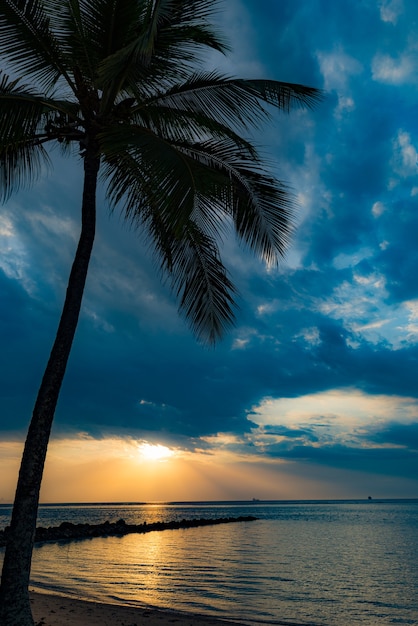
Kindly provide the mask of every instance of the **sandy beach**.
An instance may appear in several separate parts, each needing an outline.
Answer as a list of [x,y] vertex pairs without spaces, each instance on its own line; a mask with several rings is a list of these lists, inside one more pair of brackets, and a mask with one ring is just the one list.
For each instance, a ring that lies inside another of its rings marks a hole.
[[224,626],[231,623],[237,626],[240,622],[223,620],[182,612],[159,610],[149,607],[138,608],[134,607],[92,602],[30,591],[33,615],[36,626],[163,626],[171,624],[177,626]]

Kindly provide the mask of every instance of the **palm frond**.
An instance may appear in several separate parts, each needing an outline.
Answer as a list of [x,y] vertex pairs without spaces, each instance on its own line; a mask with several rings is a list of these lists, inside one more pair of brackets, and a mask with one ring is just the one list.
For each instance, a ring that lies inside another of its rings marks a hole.
[[296,210],[295,197],[285,184],[272,177],[266,176],[251,169],[242,168],[233,173],[233,196],[232,203],[233,217],[237,234],[246,244],[253,251],[270,266],[275,266],[285,255],[289,247],[295,227],[295,214]]
[[[180,151],[170,142],[145,129],[135,129],[129,126],[118,125],[112,128],[107,128],[105,133],[100,134],[101,149],[107,164],[114,166],[116,174],[112,172],[113,168],[107,169],[106,174],[109,178],[109,197],[119,201],[125,197],[134,198],[140,192],[148,198],[152,198],[152,203],[160,206],[160,211],[166,215],[166,219],[171,221],[171,227],[174,232],[180,232],[184,224],[190,217],[194,209],[194,199],[199,182],[197,178],[197,170],[189,158]],[[122,168],[118,166],[118,157],[126,152],[136,162],[141,173],[138,179],[142,188],[138,190],[138,185],[134,178],[124,177]],[[133,195],[130,190],[133,185],[137,193]],[[128,209],[127,213],[134,214],[132,210]]]
[[183,83],[156,95],[145,101],[143,106],[164,106],[174,110],[189,111],[206,115],[210,119],[220,121],[225,125],[235,128],[245,128],[256,127],[270,115],[264,104],[275,106],[285,111],[296,105],[303,106],[312,106],[321,96],[321,92],[315,89],[298,85],[294,86],[276,81],[249,81],[225,77],[216,72],[200,72],[192,75]]
[[128,31],[125,44],[121,45],[100,64],[98,75],[99,85],[115,84],[132,94],[142,85],[143,89],[142,93],[153,93],[158,85],[171,85],[190,74],[191,66],[196,63],[200,51],[211,48],[225,53],[228,48],[223,39],[209,23],[204,21],[213,13],[217,2],[209,2],[201,0],[189,2],[168,0],[147,0],[143,2],[131,2],[130,6],[137,5],[143,8],[135,22],[134,15],[125,23],[134,25],[136,29]]
[[41,144],[29,144],[25,143],[16,145],[12,148],[10,147],[0,152],[0,197],[1,201],[7,200],[10,196],[12,192],[15,192],[23,186],[29,186],[40,177],[46,166],[50,165],[48,154]]
[[189,0],[186,2],[183,0],[154,0],[153,4],[165,7],[165,20],[170,21],[175,25],[181,23],[198,24],[210,22],[212,17],[219,11],[220,0]]
[[[116,164],[115,172],[110,168],[106,173],[110,181],[109,193],[113,204],[123,201],[127,216],[137,218],[138,196],[146,196],[153,205],[157,206],[165,221],[177,233],[191,217],[208,236],[220,237],[224,229],[226,215],[232,217],[239,237],[261,258],[270,264],[276,264],[284,255],[294,228],[294,198],[284,184],[265,174],[265,162],[260,159],[254,147],[237,136],[224,134],[204,141],[175,141],[172,137],[168,140],[149,131],[128,126],[124,129],[119,126],[102,138],[102,147],[109,163]],[[126,175],[126,164],[114,162],[115,156],[125,151],[132,160],[129,171],[132,175]]]
[[[150,224],[150,219],[164,225],[165,231],[174,233],[176,237],[180,236],[186,224],[192,220],[209,237],[221,239],[226,229],[228,216],[223,203],[225,181],[223,176],[214,170],[208,174],[207,168],[185,155],[181,155],[182,162],[186,164],[185,171],[180,172],[176,163],[177,173],[165,171],[159,179],[153,177],[154,169],[149,169],[130,153],[126,153],[122,156],[119,152],[118,158],[107,159],[104,174],[108,182],[107,193],[112,208],[119,206],[133,226],[139,230],[144,226],[150,231],[153,237],[158,237],[158,230],[154,231]],[[170,248],[166,246],[166,241],[155,244],[162,258],[162,265],[169,271],[172,263]],[[170,183],[181,174],[176,185]]]
[[323,99],[324,95],[320,89],[299,84],[262,79],[255,80],[241,79],[236,79],[235,84],[244,91],[252,92],[256,97],[269,104],[283,111],[288,112],[296,106],[305,107],[312,109],[319,102]]
[[226,272],[225,267],[219,256],[219,252],[214,240],[202,233],[194,223],[190,222],[184,229],[181,240],[174,240],[173,261],[173,268],[171,274],[172,286],[179,300],[179,310],[185,317],[198,339],[203,343],[213,344],[223,336],[225,332],[234,323],[234,303],[236,291]]
[[[89,79],[90,84],[93,82],[95,73],[95,61],[94,48],[88,32],[90,21],[87,12],[83,7],[89,7],[89,3],[82,3],[81,5],[79,0],[68,0],[64,3],[52,3],[50,6],[51,23],[56,37],[65,56],[69,60],[72,76],[74,72],[73,68],[77,67],[78,71],[83,75],[85,79]],[[76,85],[76,81],[73,77],[72,79]]]
[[244,138],[227,125],[202,113],[191,110],[185,111],[160,105],[154,104],[145,107],[137,106],[132,107],[131,117],[133,133],[135,128],[146,128],[159,137],[174,143],[188,142],[192,144],[199,139],[210,138],[227,138],[235,144],[237,154],[246,154],[249,159],[257,159],[257,150],[251,142]]
[[210,211],[223,211],[231,216],[238,236],[256,255],[270,265],[275,265],[285,253],[289,244],[294,228],[295,203],[294,198],[287,187],[275,178],[265,174],[265,163],[256,155],[238,151],[235,143],[226,137],[178,147],[186,154],[212,172],[217,172],[219,176],[207,176],[208,182],[213,181],[212,189],[206,187],[205,194],[206,201],[202,204],[203,214],[201,219],[206,220]]
[[[141,2],[129,0],[96,0],[88,2],[77,0],[67,0],[68,8],[65,23],[69,48],[83,76],[99,88],[103,88],[103,83],[98,76],[98,68],[103,61],[128,45],[136,35]],[[59,20],[64,19],[59,14]],[[111,79],[115,81],[115,74]],[[120,82],[116,79],[116,85]]]
[[[50,19],[47,12],[47,4],[41,0],[3,0],[0,4],[0,52],[12,66],[18,68],[20,74],[32,77],[37,83],[49,89],[57,83],[63,77],[71,87],[72,83],[63,59],[62,51],[55,36],[50,27]],[[50,5],[57,4],[57,0],[51,0]]]
[[[196,59],[200,44],[225,53],[229,49],[224,39],[215,29],[210,19],[217,11],[219,4],[218,0],[166,0],[148,0],[144,5],[146,13],[144,22],[148,25],[147,29],[148,35],[148,50],[158,59],[165,58],[167,62],[174,60],[178,63],[181,59],[177,53],[184,47],[193,46],[195,54],[192,58]],[[189,53],[186,58],[190,58]]]
[[[113,207],[121,206],[134,227],[148,234],[147,240],[162,272],[167,277],[179,303],[179,310],[189,322],[196,335],[202,342],[211,344],[220,338],[234,319],[233,311],[235,290],[221,261],[214,239],[202,230],[200,223],[207,229],[208,223],[212,220],[211,230],[219,236],[219,213],[212,204],[203,221],[199,219],[204,212],[201,203],[208,202],[207,194],[202,194],[201,186],[190,193],[190,181],[185,180],[183,189],[189,192],[186,198],[174,188],[168,185],[165,176],[161,181],[155,177],[155,169],[147,171],[138,159],[128,152],[122,153],[119,149],[113,156],[106,159],[104,174],[108,182],[108,199]],[[179,198],[183,204],[187,202],[188,210],[184,212],[184,207],[179,207]],[[216,172],[211,172],[212,184],[217,177]],[[201,180],[196,174],[195,181],[197,185]],[[199,164],[194,164],[195,170],[199,168]],[[206,179],[208,173],[205,167]]]
[[0,73],[0,145],[4,146],[13,137],[17,140],[22,138],[32,142],[38,138],[38,134],[44,131],[46,135],[45,126],[54,120],[56,116],[66,117],[69,122],[75,127],[83,122],[79,117],[79,108],[78,104],[70,101],[46,97],[31,90],[18,79],[11,79],[5,74]]
[[30,90],[17,79],[11,80],[6,74],[0,74],[0,151],[1,183],[0,196],[4,199],[8,197],[14,188],[18,188],[25,183],[31,183],[42,171],[43,165],[50,163],[46,152],[43,147],[43,143],[56,139],[58,134],[54,135],[53,126],[57,116],[64,116],[66,120],[77,120],[77,107],[72,103],[44,97]]

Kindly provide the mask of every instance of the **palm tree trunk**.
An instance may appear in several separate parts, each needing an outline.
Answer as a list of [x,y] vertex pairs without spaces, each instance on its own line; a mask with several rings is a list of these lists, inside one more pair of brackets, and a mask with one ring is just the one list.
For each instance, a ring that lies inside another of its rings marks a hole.
[[70,275],[63,309],[56,336],[38,394],[27,436],[21,464],[13,509],[11,524],[4,559],[0,590],[0,626],[33,626],[34,622],[31,612],[28,590],[33,546],[42,477],[50,433],[59,394],[77,325],[88,268],[95,235],[97,177],[101,159],[88,150],[84,159],[84,183],[82,205],[82,225],[80,238]]

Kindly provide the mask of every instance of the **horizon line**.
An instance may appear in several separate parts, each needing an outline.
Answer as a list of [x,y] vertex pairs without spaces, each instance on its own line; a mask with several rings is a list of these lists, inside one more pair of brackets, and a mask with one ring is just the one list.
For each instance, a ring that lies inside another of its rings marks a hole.
[[[418,497],[373,497],[372,496],[357,498],[339,498],[303,499],[257,499],[255,498],[247,500],[238,499],[228,500],[193,500],[171,501],[99,501],[61,502],[40,502],[39,507],[60,506],[140,506],[155,505],[159,506],[166,505],[215,505],[219,504],[240,505],[244,504],[249,505],[277,504],[318,503],[359,502],[418,501]],[[13,503],[0,502],[0,507],[13,507]]]

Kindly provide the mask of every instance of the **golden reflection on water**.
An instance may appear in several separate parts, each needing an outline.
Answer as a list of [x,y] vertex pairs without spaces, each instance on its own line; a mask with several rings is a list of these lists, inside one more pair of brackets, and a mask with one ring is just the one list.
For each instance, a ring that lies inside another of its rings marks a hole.
[[[35,549],[32,575],[37,586],[51,588],[64,593],[94,599],[190,610],[234,619],[273,622],[285,621],[333,626],[375,625],[384,626],[395,623],[418,623],[418,607],[416,596],[418,577],[417,507],[411,507],[410,521],[406,523],[406,512],[398,508],[347,505],[313,506],[288,506],[277,511],[277,519],[178,530],[172,530],[57,544],[44,544]],[[163,514],[161,504],[147,506],[147,519],[169,517],[170,506]]]
[[191,596],[201,596],[199,607],[211,608],[216,612],[225,608],[222,588],[235,578],[242,566],[241,559],[236,557],[231,560],[224,558],[226,553],[245,549],[245,523],[211,527],[159,532],[155,531],[140,535],[133,534],[120,538],[112,537],[100,539],[77,541],[66,544],[44,544],[35,549],[32,576],[41,585],[58,584],[60,592],[75,594],[80,587],[80,593],[99,600],[109,599],[129,601],[134,604],[143,603],[171,608],[175,606],[190,609]]

